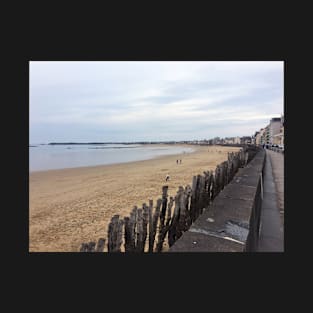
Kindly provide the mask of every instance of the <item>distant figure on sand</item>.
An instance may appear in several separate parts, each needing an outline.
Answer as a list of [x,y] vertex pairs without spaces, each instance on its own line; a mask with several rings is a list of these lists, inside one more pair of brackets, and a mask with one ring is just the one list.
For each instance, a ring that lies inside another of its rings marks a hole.
[[176,160],[177,165],[178,164],[178,160]]
[[166,177],[165,181],[168,181],[170,178],[169,174],[167,174]]
[[180,158],[180,163],[181,165],[182,161]]

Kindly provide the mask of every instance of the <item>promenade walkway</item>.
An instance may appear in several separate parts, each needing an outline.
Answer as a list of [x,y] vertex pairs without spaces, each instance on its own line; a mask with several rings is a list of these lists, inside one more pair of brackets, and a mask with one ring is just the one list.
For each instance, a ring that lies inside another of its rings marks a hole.
[[258,251],[263,252],[284,252],[284,176],[284,155],[280,153],[268,150],[266,150],[266,160],[264,176],[264,194],[261,212],[261,221],[260,236],[258,248]]

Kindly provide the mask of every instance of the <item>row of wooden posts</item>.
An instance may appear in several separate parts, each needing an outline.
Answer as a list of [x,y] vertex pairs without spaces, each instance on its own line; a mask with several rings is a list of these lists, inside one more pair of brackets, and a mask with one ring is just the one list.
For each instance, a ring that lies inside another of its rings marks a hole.
[[[113,216],[108,228],[108,233],[107,252],[150,252],[159,252],[164,251],[164,245],[171,247],[174,243],[191,225],[224,187],[230,182],[237,171],[240,167],[244,167],[254,156],[256,152],[252,149],[245,147],[238,152],[233,152],[228,154],[228,160],[218,165],[214,171],[206,171],[201,175],[194,176],[191,188],[189,185],[184,188],[180,186],[175,197],[168,196],[168,186],[162,186],[162,198],[158,199],[155,208],[151,199],[148,205],[144,203],[141,209],[135,206],[129,216],[123,218],[118,215]],[[106,238],[100,238],[97,243],[91,242],[81,244],[80,252],[104,252]]]

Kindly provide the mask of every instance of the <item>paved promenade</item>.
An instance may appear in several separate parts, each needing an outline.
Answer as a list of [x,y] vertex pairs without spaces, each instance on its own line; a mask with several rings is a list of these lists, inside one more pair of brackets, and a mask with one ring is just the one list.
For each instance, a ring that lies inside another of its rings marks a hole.
[[284,252],[284,155],[280,153],[268,150],[266,150],[266,161],[264,179],[264,195],[261,213],[261,221],[260,238],[258,251],[263,252]]
[[272,151],[268,151],[268,154],[271,160],[273,173],[274,180],[276,188],[277,198],[277,204],[279,209],[282,222],[282,228],[284,224],[284,155],[280,153],[277,153]]

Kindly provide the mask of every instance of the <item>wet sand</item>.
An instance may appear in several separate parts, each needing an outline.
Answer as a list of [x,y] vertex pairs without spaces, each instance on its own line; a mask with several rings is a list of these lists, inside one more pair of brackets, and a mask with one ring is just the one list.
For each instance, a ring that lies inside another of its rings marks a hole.
[[[193,175],[202,174],[204,170],[214,170],[216,165],[227,159],[227,153],[231,151],[239,151],[237,147],[205,146],[194,146],[196,151],[191,153],[159,157],[154,159],[120,164],[44,171],[30,173],[29,178],[30,201],[29,206],[29,252],[69,252],[78,251],[82,242],[96,241],[101,237],[107,238],[107,227],[113,215],[118,214],[122,216],[128,216],[134,205],[140,206],[144,203],[148,203],[149,199],[153,199],[155,205],[157,199],[162,195],[162,186],[166,184],[169,188],[168,192],[170,196],[174,196],[180,185],[185,186],[191,183]],[[165,182],[166,173],[170,175],[170,180]],[[176,164],[176,159],[182,159],[182,164]]]

